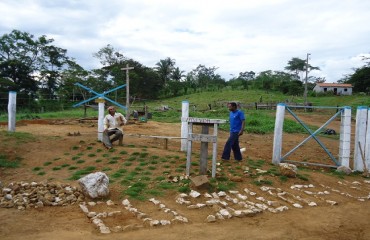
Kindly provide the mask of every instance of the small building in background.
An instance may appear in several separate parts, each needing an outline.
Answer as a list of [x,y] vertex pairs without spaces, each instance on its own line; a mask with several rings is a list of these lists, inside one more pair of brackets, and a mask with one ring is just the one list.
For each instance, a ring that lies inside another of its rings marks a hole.
[[315,87],[313,89],[314,92],[319,93],[324,93],[331,92],[335,95],[352,95],[352,90],[353,86],[350,84],[331,83],[317,83]]

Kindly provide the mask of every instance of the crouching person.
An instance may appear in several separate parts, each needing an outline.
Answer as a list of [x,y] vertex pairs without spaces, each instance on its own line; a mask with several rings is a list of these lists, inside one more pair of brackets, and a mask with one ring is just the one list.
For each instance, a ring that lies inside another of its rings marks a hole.
[[[114,106],[110,106],[109,108],[108,106],[108,114],[105,116],[104,121],[103,143],[107,149],[111,149],[112,147],[112,143],[118,140],[119,141],[119,145],[122,145],[123,137],[123,132],[121,128],[121,126],[125,125],[127,122],[126,118],[120,113],[117,113],[115,108]],[[110,137],[113,136],[112,138]]]

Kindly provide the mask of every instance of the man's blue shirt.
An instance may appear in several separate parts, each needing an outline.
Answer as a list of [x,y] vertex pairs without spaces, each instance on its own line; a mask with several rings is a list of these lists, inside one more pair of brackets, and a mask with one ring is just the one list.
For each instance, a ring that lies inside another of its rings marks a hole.
[[238,110],[234,111],[230,111],[229,119],[230,125],[230,132],[240,132],[242,125],[242,121],[246,119],[245,118],[244,114],[241,110]]

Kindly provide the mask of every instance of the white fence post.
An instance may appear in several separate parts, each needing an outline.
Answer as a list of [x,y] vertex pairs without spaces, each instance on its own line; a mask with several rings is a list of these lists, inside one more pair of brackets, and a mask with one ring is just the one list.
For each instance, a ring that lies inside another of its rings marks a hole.
[[9,93],[8,110],[8,131],[11,132],[15,132],[16,126],[16,99],[17,93],[13,91],[10,91]]
[[99,111],[98,120],[98,140],[101,141],[103,140],[104,122],[103,123],[104,119],[105,105],[105,100],[102,98],[100,98],[97,100],[98,104],[98,113]]
[[340,137],[339,152],[339,165],[349,167],[350,156],[350,152],[351,130],[351,107],[346,106],[345,108],[344,106],[344,110],[341,115]]
[[368,111],[367,107],[361,106],[360,105],[357,109],[356,118],[355,142],[354,155],[354,168],[352,168],[356,171],[363,171],[364,169],[364,163],[365,159],[363,159],[365,150],[366,132],[366,127]]
[[367,124],[366,135],[366,140],[364,152],[366,165],[368,171],[370,168],[370,108],[368,108]]
[[181,151],[187,151],[187,139],[186,139],[188,136],[188,123],[185,119],[189,117],[189,102],[187,101],[182,101],[182,110],[181,127]]
[[286,105],[283,103],[278,103],[277,106],[275,124],[274,135],[273,150],[273,154],[272,163],[274,164],[278,164],[280,163],[282,147],[282,141],[283,125],[284,121],[285,109]]

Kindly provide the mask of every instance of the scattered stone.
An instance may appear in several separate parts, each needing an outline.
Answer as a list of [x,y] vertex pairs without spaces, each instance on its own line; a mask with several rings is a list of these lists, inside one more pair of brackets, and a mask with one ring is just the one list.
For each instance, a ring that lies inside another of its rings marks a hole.
[[31,182],[32,183],[22,182],[12,182],[6,187],[1,189],[0,198],[0,207],[11,208],[16,208],[20,210],[31,208],[39,208],[45,206],[65,206],[79,202],[83,202],[83,197],[77,198],[74,196],[80,194],[80,190],[74,187],[69,186],[71,191],[67,193],[64,188],[69,185],[54,183],[49,183],[45,182],[41,183]]
[[200,196],[201,194],[199,192],[192,190],[191,191],[189,194],[191,197],[196,198]]
[[206,219],[207,222],[216,222],[216,217],[213,215],[208,215]]
[[107,206],[113,206],[116,204],[111,200],[109,200],[106,202]]

